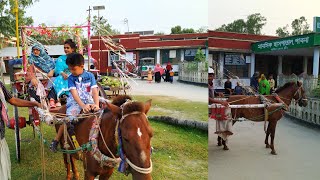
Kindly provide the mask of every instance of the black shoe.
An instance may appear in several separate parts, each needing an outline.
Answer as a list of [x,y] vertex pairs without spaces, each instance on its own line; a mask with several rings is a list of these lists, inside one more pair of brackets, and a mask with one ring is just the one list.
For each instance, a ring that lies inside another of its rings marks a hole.
[[55,153],[56,153],[58,149],[57,150],[58,144],[59,142],[55,140],[52,140],[51,144],[50,145],[50,150]]

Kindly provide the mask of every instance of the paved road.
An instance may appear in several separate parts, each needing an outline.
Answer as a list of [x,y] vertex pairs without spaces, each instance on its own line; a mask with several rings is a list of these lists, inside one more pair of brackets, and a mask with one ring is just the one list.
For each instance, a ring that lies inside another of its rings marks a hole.
[[[150,85],[146,80],[142,80],[139,78],[135,78],[134,81],[138,84],[136,84],[131,81],[129,81],[132,87],[132,90],[128,92],[130,93],[128,94],[143,95],[157,95],[170,96],[178,98],[183,99],[200,102],[208,102],[208,91],[206,87],[202,87],[184,83],[181,83],[177,81],[178,77],[176,76],[174,77],[174,81],[172,84],[168,82],[163,82],[159,83],[155,83],[154,80]],[[9,85],[10,81],[9,76],[4,76],[5,83]]]
[[264,143],[264,136],[263,123],[241,122],[236,123],[234,127],[234,134],[229,141],[229,151],[223,151],[221,147],[216,146],[216,135],[214,135],[215,123],[212,119],[209,123],[209,179],[216,180],[302,180],[320,180],[320,129],[311,129],[296,123],[285,117],[279,121],[276,132],[275,145],[278,155],[275,156],[270,154],[271,149],[266,149]]
[[168,82],[154,83],[154,80],[150,85],[146,80],[136,79],[134,80],[139,84],[137,85],[130,81],[132,88],[131,94],[140,95],[157,95],[170,96],[182,99],[201,102],[208,102],[208,91],[206,87],[202,87],[189,84],[181,83],[177,81],[177,77],[175,77],[175,79],[173,83],[172,84]]

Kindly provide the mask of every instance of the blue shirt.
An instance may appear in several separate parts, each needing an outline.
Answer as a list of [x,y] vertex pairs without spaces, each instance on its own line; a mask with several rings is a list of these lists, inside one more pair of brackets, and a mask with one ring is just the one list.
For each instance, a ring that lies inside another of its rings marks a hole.
[[242,87],[240,86],[236,86],[234,89],[234,93],[237,95],[241,95],[242,93]]
[[[77,76],[75,76],[71,74],[68,78],[68,84],[69,90],[74,89],[76,89],[80,98],[82,102],[86,104],[88,101],[92,100],[92,88],[96,88],[98,87],[95,79],[93,74],[84,70],[84,71],[81,75]],[[70,101],[74,100],[73,96],[69,96],[67,101],[72,100]]]

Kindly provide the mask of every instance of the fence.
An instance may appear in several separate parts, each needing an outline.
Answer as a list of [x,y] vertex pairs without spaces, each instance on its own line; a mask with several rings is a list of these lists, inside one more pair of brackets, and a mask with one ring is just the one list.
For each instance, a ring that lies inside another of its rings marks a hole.
[[207,84],[208,82],[208,66],[207,62],[184,62],[179,64],[179,80],[183,81],[196,83]]
[[320,99],[308,98],[308,105],[305,107],[301,107],[296,104],[295,105],[295,101],[292,101],[289,112],[290,115],[295,117],[301,120],[309,123],[314,124],[320,125]]
[[314,76],[305,75],[305,74],[298,76],[294,74],[287,76],[283,75],[279,75],[277,78],[277,87],[281,87],[282,86],[286,83],[288,82],[292,82],[301,81],[303,85],[303,87],[307,96],[311,96],[312,95],[312,91],[316,88],[319,87],[320,83],[320,79],[316,78],[312,77]]

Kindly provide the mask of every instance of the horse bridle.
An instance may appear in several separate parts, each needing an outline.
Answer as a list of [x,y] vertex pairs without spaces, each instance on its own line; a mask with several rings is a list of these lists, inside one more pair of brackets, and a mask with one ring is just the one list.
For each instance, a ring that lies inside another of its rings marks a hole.
[[123,115],[123,110],[125,105],[130,102],[127,101],[127,102],[120,106],[120,107],[122,111],[122,115],[121,119],[118,120],[118,135],[119,149],[119,153],[121,160],[118,170],[118,171],[123,173],[127,175],[129,174],[128,168],[127,164],[128,165],[134,170],[140,173],[145,174],[150,174],[152,171],[152,161],[150,157],[150,167],[148,168],[142,168],[137,166],[130,161],[124,154],[122,144],[123,146],[121,130],[119,125],[125,120],[125,118],[131,115],[143,114],[146,118],[148,120],[147,116],[145,113],[138,111],[136,111]]
[[298,88],[293,97],[295,97],[298,93],[298,98],[295,100],[298,102],[302,102],[300,101],[305,100],[307,99],[303,99],[302,92],[301,93],[302,89],[302,85],[300,86],[296,85],[299,87]]

